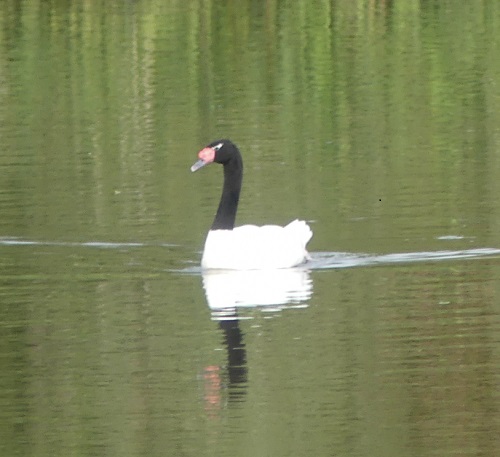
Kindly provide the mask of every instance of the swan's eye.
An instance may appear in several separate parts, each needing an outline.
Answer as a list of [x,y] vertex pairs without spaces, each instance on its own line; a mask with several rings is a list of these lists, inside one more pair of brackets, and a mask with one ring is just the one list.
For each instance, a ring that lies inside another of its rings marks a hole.
[[217,151],[221,149],[223,145],[223,143],[220,143],[214,146],[213,147],[212,149],[215,151]]

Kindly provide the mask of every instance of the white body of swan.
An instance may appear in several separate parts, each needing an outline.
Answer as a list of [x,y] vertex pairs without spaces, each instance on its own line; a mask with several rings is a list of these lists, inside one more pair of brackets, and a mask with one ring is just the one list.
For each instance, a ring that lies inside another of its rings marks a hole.
[[246,225],[234,228],[234,224],[238,205],[243,173],[243,163],[241,155],[237,147],[229,140],[219,140],[210,144],[198,153],[199,160],[190,168],[193,172],[210,163],[218,163],[223,165],[224,179],[222,194],[214,221],[206,239],[202,260],[202,269],[213,269],[245,270],[290,268],[304,263],[309,257],[305,247],[312,236],[312,231],[305,221],[294,220],[285,227],[273,225],[267,225],[259,227],[254,225]]
[[309,257],[305,246],[312,236],[312,231],[304,221],[295,220],[284,227],[273,225],[258,226],[252,225],[245,225],[229,230],[210,230],[207,236],[202,258],[202,268],[245,270],[288,268],[304,263]]

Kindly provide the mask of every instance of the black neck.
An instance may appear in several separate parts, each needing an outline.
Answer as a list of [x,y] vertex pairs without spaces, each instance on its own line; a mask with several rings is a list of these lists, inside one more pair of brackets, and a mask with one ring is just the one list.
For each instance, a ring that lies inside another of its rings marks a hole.
[[224,181],[222,193],[219,205],[211,230],[232,230],[234,227],[242,181],[243,167],[241,156],[237,154],[224,164]]

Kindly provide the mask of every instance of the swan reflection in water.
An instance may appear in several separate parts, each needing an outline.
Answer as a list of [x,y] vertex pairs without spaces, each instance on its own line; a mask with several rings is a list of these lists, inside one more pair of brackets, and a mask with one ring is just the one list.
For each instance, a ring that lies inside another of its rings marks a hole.
[[203,285],[208,305],[212,312],[212,316],[214,320],[247,318],[249,309],[258,308],[264,311],[277,311],[287,308],[302,308],[307,306],[307,302],[312,295],[313,287],[309,271],[305,268],[291,268],[287,269],[261,270],[209,270],[203,271]]
[[225,319],[219,321],[219,327],[223,333],[224,344],[227,351],[227,365],[223,367],[216,365],[210,365],[205,367],[203,375],[204,387],[204,396],[205,410],[210,418],[216,418],[225,404],[225,398],[224,391],[227,390],[227,399],[229,403],[242,401],[246,393],[247,379],[246,352],[245,344],[243,340],[243,334],[240,328],[238,319]]
[[240,327],[240,320],[251,318],[251,310],[256,308],[262,311],[280,311],[287,308],[305,308],[312,294],[312,281],[308,270],[300,268],[276,270],[251,270],[247,271],[229,270],[208,270],[203,272],[203,281],[207,302],[211,310],[213,320],[218,321],[219,327],[222,331],[225,348],[227,352],[227,365],[224,369],[218,366],[207,366],[204,371],[205,408],[209,417],[216,417],[223,404],[223,389],[227,388],[228,402],[242,401],[246,393],[247,381],[247,358],[243,332]]

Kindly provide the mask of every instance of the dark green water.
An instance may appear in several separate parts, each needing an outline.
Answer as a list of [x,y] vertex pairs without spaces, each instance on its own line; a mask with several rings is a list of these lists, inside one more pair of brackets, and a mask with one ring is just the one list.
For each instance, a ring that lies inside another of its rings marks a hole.
[[[493,1],[461,2],[426,1],[166,2],[153,0],[132,2],[10,1],[0,3],[0,455],[48,456],[424,456],[496,456],[500,445],[500,68],[500,5]],[[202,146],[221,136],[235,140],[245,157],[245,178],[237,223],[286,223],[297,217],[311,221],[313,235],[309,268],[282,273],[201,275],[199,267],[202,246],[219,198],[221,173],[214,167],[193,175],[188,170]]]

